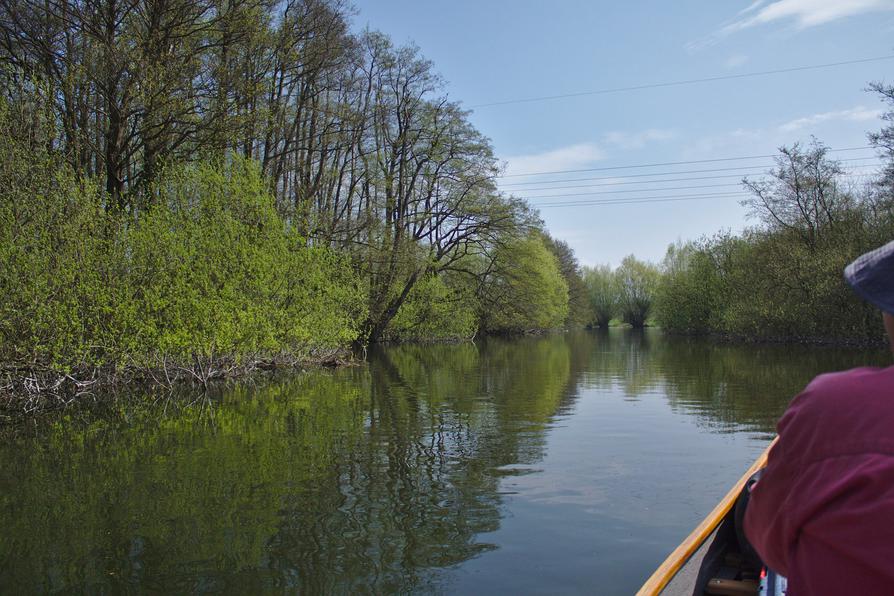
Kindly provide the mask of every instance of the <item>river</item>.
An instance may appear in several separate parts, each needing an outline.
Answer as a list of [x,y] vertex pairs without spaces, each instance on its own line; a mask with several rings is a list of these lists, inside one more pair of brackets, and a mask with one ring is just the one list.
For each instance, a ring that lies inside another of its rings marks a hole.
[[124,393],[0,428],[0,593],[52,592],[403,593],[631,594],[675,545],[696,525],[772,438],[775,421],[794,394],[817,372],[888,362],[886,352],[823,347],[730,345],[621,329],[508,340],[494,338],[459,345],[403,345],[374,349],[363,366],[285,374],[218,388],[207,394],[183,387],[173,395]]

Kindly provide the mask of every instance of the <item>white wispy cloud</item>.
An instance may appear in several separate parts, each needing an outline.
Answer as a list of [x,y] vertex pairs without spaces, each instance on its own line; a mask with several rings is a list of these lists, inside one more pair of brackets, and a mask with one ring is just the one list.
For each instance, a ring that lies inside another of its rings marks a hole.
[[523,155],[510,156],[506,158],[507,166],[506,175],[517,175],[541,172],[569,170],[586,168],[605,158],[605,153],[601,147],[594,143],[580,143],[539,153]]
[[645,129],[647,130],[633,132],[613,131],[605,134],[603,138],[605,144],[612,145],[625,150],[639,149],[651,143],[666,141],[674,138],[676,135],[675,131],[664,129]]
[[724,27],[721,32],[725,31],[729,33],[750,27],[782,20],[794,20],[796,25],[800,29],[808,28],[837,20],[843,18],[865,13],[894,10],[894,1],[890,0],[778,0],[762,7],[753,14],[747,14],[742,18]]
[[739,12],[736,16],[743,16],[753,12],[762,6],[766,4],[769,0],[756,0],[747,7]]
[[733,20],[723,25],[715,32],[702,39],[687,43],[686,48],[690,51],[697,51],[716,44],[720,40],[736,32],[753,27],[778,22],[793,22],[797,29],[805,29],[849,17],[867,13],[886,11],[894,11],[894,0],[777,0],[770,2],[763,0],[757,0],[736,15]]
[[511,156],[505,158],[506,174],[512,176],[544,172],[585,169],[606,158],[608,148],[626,151],[640,149],[652,143],[667,141],[676,137],[676,131],[652,128],[639,131],[613,131],[603,134],[598,142],[584,142],[536,153]]
[[870,109],[863,106],[858,106],[851,109],[819,113],[804,117],[792,120],[781,125],[777,128],[782,132],[793,132],[802,129],[814,126],[819,123],[836,120],[858,122],[863,121],[874,120],[880,117],[883,111],[880,109]]

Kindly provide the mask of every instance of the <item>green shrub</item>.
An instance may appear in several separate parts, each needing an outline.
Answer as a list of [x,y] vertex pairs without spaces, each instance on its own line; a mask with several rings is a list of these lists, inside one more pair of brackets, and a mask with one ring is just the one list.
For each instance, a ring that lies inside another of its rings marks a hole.
[[91,179],[79,180],[61,159],[30,139],[41,138],[30,129],[41,125],[0,106],[0,172],[0,320],[0,359],[7,364],[48,367],[59,370],[107,365],[152,365],[164,358],[184,362],[220,356],[238,359],[287,352],[298,357],[349,345],[356,337],[366,298],[347,258],[326,248],[309,246],[277,212],[258,165],[238,157],[168,169],[150,190],[151,207],[134,215],[110,211],[105,195]]
[[441,276],[430,275],[415,284],[408,297],[388,327],[386,338],[392,340],[411,340],[415,339],[434,340],[452,340],[473,338],[477,331],[478,322],[473,298],[465,292],[449,287]]
[[310,247],[279,217],[258,167],[253,162],[234,158],[226,164],[205,164],[174,169],[154,189],[157,207],[137,221],[128,234],[133,285],[140,308],[139,335],[144,345],[156,346],[160,353],[183,357],[195,353],[205,356],[236,353],[251,354],[285,351],[296,352],[315,347],[338,347],[354,340],[364,298],[346,260],[325,248]]

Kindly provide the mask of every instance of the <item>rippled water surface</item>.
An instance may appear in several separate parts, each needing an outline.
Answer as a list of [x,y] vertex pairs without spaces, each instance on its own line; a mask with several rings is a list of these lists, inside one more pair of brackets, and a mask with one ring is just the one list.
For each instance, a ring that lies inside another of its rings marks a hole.
[[631,593],[718,500],[771,439],[775,421],[793,394],[818,372],[887,362],[883,352],[783,346],[735,346],[619,329],[513,340],[488,339],[475,344],[394,346],[372,352],[366,366],[283,376],[202,394],[127,396],[0,429],[0,593],[68,592],[393,593]]

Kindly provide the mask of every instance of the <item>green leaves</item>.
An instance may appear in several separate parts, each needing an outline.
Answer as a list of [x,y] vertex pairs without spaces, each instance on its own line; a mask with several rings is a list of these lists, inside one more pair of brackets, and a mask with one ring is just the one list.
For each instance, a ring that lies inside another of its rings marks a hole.
[[873,341],[883,336],[878,312],[854,295],[841,276],[843,269],[853,258],[883,242],[882,229],[874,224],[852,224],[835,234],[828,234],[812,247],[805,244],[800,236],[786,231],[747,232],[741,236],[719,235],[669,252],[658,294],[656,312],[660,325],[668,330],[692,333],[718,333],[762,339]]
[[557,259],[548,249],[539,234],[532,234],[526,237],[507,242],[496,250],[491,274],[487,278],[483,292],[483,328],[492,332],[520,332],[562,327],[568,313],[568,287],[561,273]]
[[390,323],[386,335],[388,339],[403,340],[453,340],[472,339],[478,330],[478,320],[475,308],[475,299],[469,292],[449,287],[442,277],[437,275],[430,275],[416,283],[395,317]]
[[[343,348],[356,338],[365,298],[347,260],[325,248],[308,246],[278,214],[256,163],[232,156],[227,160],[168,169],[153,187],[154,207],[122,222],[102,209],[103,195],[91,182],[78,183],[63,166],[50,165],[38,171],[22,166],[30,178],[7,173],[0,195],[0,289],[5,297],[0,307],[0,359],[66,370],[74,367],[127,364],[152,365],[161,357],[187,363],[197,357],[225,356],[236,359],[287,352],[296,357],[309,356],[316,351]],[[30,158],[22,151],[8,157],[24,162]],[[31,194],[30,202],[20,201],[22,194]]]
[[615,273],[619,299],[620,313],[624,321],[635,327],[643,327],[651,311],[655,294],[660,278],[660,274],[656,266],[649,263],[638,260],[632,255],[625,257]]

